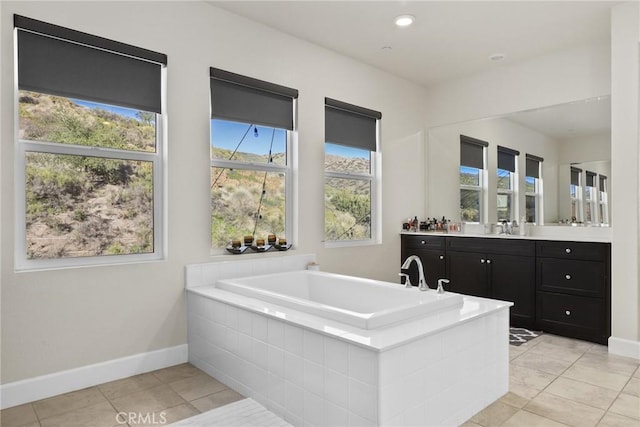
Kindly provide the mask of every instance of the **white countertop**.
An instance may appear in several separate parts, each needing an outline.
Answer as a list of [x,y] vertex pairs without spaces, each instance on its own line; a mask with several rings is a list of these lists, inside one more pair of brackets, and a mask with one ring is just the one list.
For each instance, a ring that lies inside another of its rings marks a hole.
[[459,237],[508,239],[539,240],[573,241],[578,242],[589,242],[610,243],[612,231],[611,227],[582,227],[560,226],[544,226],[540,227],[532,227],[527,236],[516,235],[494,234],[486,234],[471,232],[456,232],[448,233],[444,232],[424,231],[416,232],[402,230],[400,234],[411,235],[438,236]]
[[378,351],[383,351],[423,337],[437,333],[480,317],[503,310],[507,310],[514,304],[509,302],[463,295],[463,305],[458,308],[443,310],[424,317],[420,317],[383,328],[366,330],[355,327],[274,304],[222,290],[213,285],[204,285],[186,289],[187,291],[199,295],[283,321],[287,322],[370,349]]

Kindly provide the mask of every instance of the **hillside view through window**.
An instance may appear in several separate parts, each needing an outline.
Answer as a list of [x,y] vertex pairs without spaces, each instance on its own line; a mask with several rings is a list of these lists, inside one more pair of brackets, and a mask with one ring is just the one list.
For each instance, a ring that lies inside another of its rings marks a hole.
[[[126,152],[156,153],[156,114],[142,111],[27,91],[19,91],[19,138],[24,145],[32,141],[54,143],[48,152],[40,144],[38,149],[26,147],[25,162],[26,246],[28,259],[41,259],[88,256],[145,253],[153,253],[153,162],[144,160],[144,155],[127,155]],[[98,147],[106,150],[117,149],[121,155],[111,157],[83,155],[83,147]],[[60,145],[68,145],[72,154],[61,153]]]

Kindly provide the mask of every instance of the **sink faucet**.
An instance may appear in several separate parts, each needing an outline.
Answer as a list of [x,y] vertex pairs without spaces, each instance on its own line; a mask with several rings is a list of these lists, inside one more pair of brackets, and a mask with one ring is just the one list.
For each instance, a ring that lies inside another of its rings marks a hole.
[[426,283],[424,273],[423,265],[420,258],[416,255],[412,255],[407,257],[401,267],[403,269],[407,269],[411,263],[411,262],[415,261],[418,267],[419,277],[419,282],[418,287],[420,291],[425,291],[429,289]]

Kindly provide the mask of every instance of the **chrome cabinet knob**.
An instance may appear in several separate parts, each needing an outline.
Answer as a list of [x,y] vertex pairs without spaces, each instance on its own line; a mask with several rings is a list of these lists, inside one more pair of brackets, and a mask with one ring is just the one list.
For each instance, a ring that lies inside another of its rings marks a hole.
[[427,243],[423,240],[422,239],[421,244],[425,245],[423,244],[425,244]]
[[571,315],[571,311],[570,310],[566,310],[565,313],[568,317],[569,316]]
[[568,281],[569,280],[571,279],[571,275],[570,274],[566,274],[565,277]]
[[568,255],[569,254],[572,252],[570,248],[566,248],[565,251]]
[[485,259],[481,259],[480,261],[481,263],[485,263]]
[[440,255],[439,258],[441,260],[445,259],[444,258],[444,255]]
[[486,261],[487,264],[491,264],[491,260],[489,259],[487,260]]

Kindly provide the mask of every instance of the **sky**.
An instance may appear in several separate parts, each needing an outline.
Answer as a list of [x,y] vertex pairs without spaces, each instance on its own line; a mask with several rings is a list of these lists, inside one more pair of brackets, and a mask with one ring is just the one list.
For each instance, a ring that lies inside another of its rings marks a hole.
[[139,110],[99,103],[75,99],[71,99],[71,101],[78,105],[92,109],[100,109],[126,117],[135,118]]
[[[272,154],[285,153],[286,149],[286,130],[277,128],[273,136],[273,128],[256,125],[250,130],[238,150],[241,152],[265,155],[269,153],[272,135],[273,141]],[[249,124],[221,120],[211,119],[210,139],[212,147],[235,150],[249,126]],[[358,158],[369,159],[370,154],[367,150],[334,144],[326,143],[326,154],[350,158]],[[95,109],[99,108],[125,117],[135,118],[139,110],[122,107],[75,99],[71,99],[75,104],[88,108]],[[299,145],[303,147],[303,141]]]

